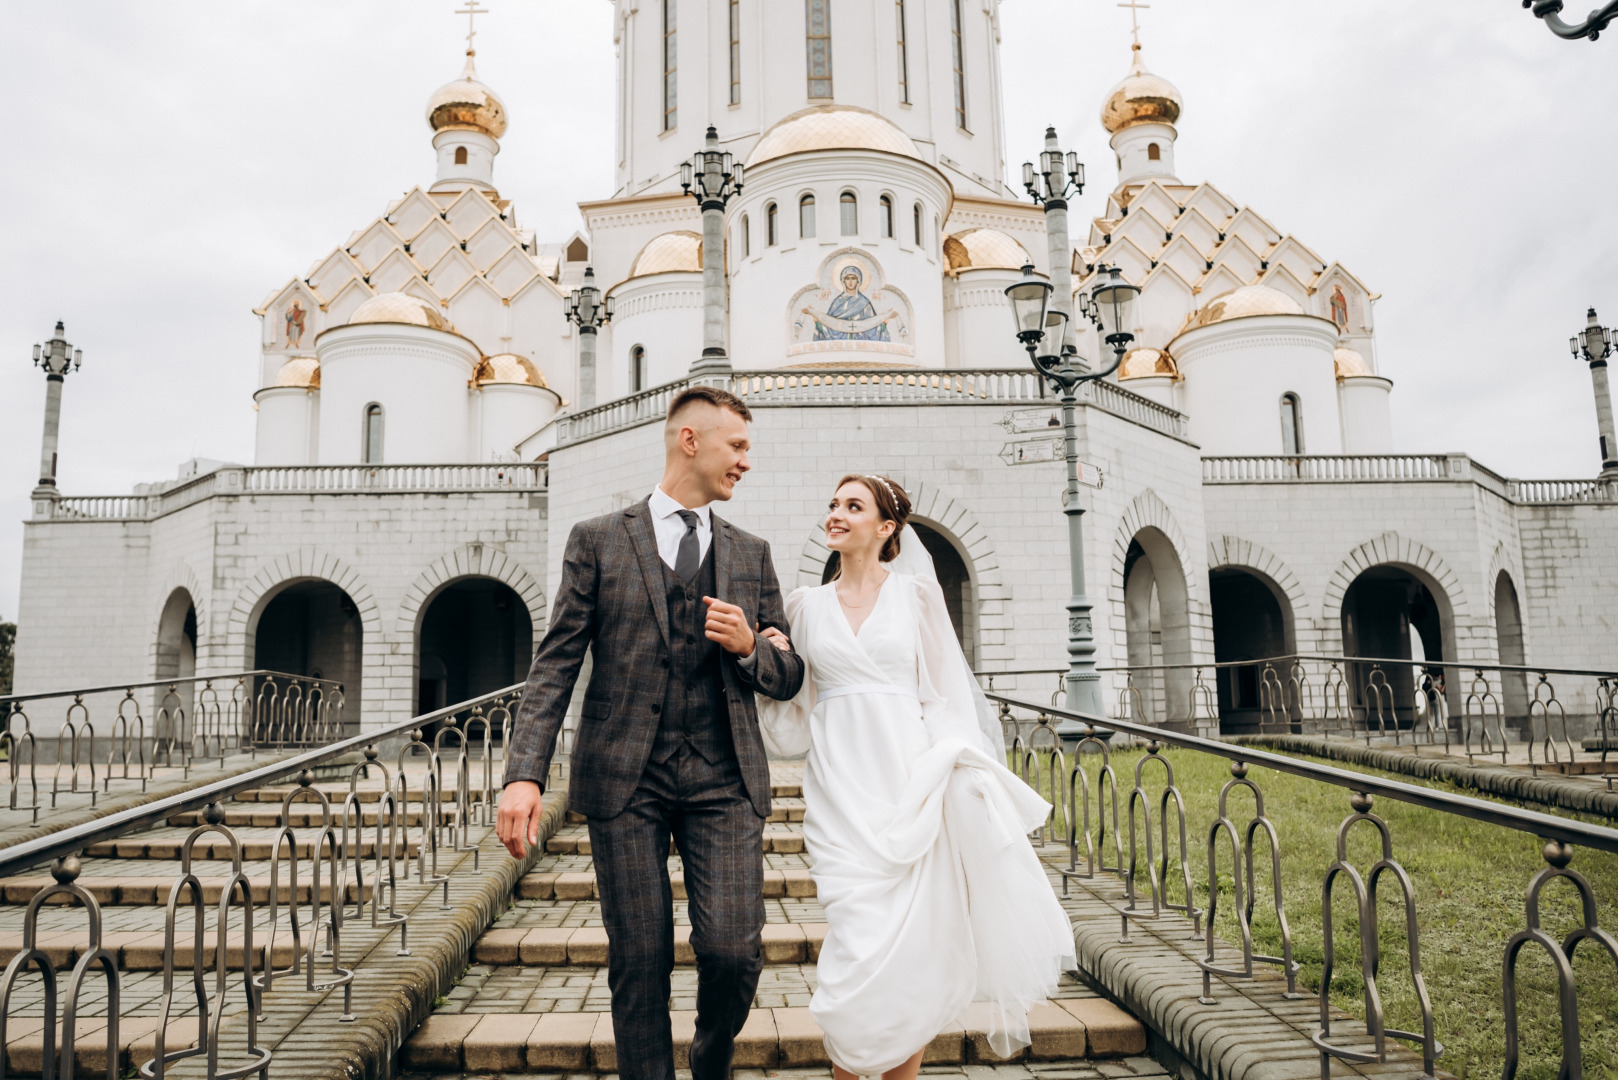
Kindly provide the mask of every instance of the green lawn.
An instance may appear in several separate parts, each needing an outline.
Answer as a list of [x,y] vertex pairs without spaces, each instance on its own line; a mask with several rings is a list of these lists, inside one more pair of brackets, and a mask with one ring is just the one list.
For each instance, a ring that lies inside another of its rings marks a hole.
[[[1433,1006],[1438,1040],[1446,1047],[1439,1067],[1462,1077],[1499,1076],[1505,1041],[1501,980],[1505,944],[1525,923],[1525,887],[1545,865],[1536,837],[1378,798],[1373,809],[1391,828],[1394,856],[1412,878],[1417,905],[1421,967]],[[1247,777],[1260,787],[1282,848],[1284,903],[1302,988],[1318,994],[1323,958],[1321,882],[1335,856],[1336,830],[1351,810],[1347,790],[1255,767]],[[1604,952],[1586,940],[1574,954],[1586,1077],[1618,1077],[1618,970]],[[1554,970],[1546,955],[1530,946],[1517,964],[1523,1080],[1555,1080],[1561,1043]],[[1199,908],[1207,907],[1208,831],[1215,818],[1219,790],[1230,777],[1228,762],[1195,752],[1168,750],[1162,755],[1172,763],[1186,806],[1189,861]],[[1409,950],[1400,891],[1391,875],[1385,875],[1379,893],[1380,991],[1389,1027],[1420,1031],[1419,1009],[1409,973]],[[1333,919],[1337,948],[1331,998],[1346,1012],[1364,1017],[1358,923],[1348,882],[1340,879],[1334,894]],[[1592,884],[1602,928],[1618,930],[1618,856],[1578,850],[1571,865]],[[1253,926],[1255,952],[1280,955],[1281,937],[1268,889],[1269,856],[1261,841],[1256,873],[1258,897]],[[1541,926],[1557,940],[1580,924],[1575,892],[1568,882],[1552,882],[1542,895]],[[1225,943],[1239,943],[1228,842],[1221,840],[1218,875],[1221,902],[1215,929]],[[1380,854],[1374,828],[1363,821],[1350,832],[1349,859],[1364,876]],[[1122,782],[1123,838],[1127,856],[1127,799],[1140,751],[1122,750],[1112,760]],[[1254,812],[1251,794],[1232,792],[1228,813],[1241,834]],[[1171,821],[1171,899],[1180,899],[1177,835]],[[1162,769],[1148,768],[1144,785],[1156,813]],[[1354,770],[1413,783],[1427,783],[1363,768]],[[1085,757],[1093,788],[1098,759]]]

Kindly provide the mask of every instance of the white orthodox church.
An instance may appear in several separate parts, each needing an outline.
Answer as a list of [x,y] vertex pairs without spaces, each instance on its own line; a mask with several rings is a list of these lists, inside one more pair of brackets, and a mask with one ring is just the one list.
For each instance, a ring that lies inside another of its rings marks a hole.
[[[258,425],[253,464],[192,463],[180,478],[109,498],[37,493],[26,538],[16,676],[19,691],[260,667],[343,681],[349,721],[372,726],[519,680],[543,629],[571,524],[645,497],[661,471],[660,417],[703,351],[702,215],[679,175],[711,125],[746,177],[724,209],[723,328],[732,388],[754,407],[754,470],[721,515],[770,540],[784,586],[822,581],[821,509],[837,476],[880,471],[910,489],[969,658],[982,671],[1060,668],[1066,664],[1068,555],[1055,405],[1015,338],[1005,291],[1025,264],[1051,271],[1044,211],[1008,185],[1007,136],[1034,156],[1043,125],[1002,113],[999,0],[616,0],[616,189],[579,206],[583,227],[571,237],[536,238],[500,189],[501,140],[544,137],[544,102],[505,102],[478,77],[473,58],[426,102],[436,171],[262,299],[261,388],[239,408]],[[1463,454],[1399,454],[1374,332],[1374,293],[1353,273],[1175,160],[1182,94],[1146,66],[1138,46],[1099,111],[1117,161],[1091,167],[1091,186],[1111,187],[1102,218],[1071,226],[1074,289],[1107,264],[1140,287],[1133,346],[1115,376],[1085,390],[1080,412],[1088,586],[1109,700],[1128,665],[1169,665],[1135,674],[1154,719],[1211,730],[1219,718],[1189,709],[1190,664],[1298,653],[1596,667],[1608,664],[1618,579],[1618,483],[1507,480]],[[588,271],[613,308],[591,342],[566,317]],[[1219,683],[1228,727],[1253,705],[1242,685]],[[1094,331],[1077,338],[1082,357],[1103,359]],[[66,648],[93,626],[96,649]]]

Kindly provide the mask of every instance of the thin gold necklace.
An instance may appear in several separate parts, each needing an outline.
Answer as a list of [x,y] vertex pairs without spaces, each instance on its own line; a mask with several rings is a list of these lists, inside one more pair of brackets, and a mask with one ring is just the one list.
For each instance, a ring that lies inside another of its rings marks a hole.
[[845,599],[843,591],[839,588],[836,589],[839,601],[844,607],[856,610],[862,610],[873,605],[875,601],[879,598],[881,589],[886,580],[885,576],[880,584],[879,583],[870,600],[862,604],[854,604],[850,603]]

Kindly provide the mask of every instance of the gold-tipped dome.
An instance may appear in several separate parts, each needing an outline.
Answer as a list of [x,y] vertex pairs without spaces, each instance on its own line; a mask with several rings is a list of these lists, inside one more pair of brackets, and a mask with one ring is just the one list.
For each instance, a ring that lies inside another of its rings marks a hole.
[[1127,127],[1148,123],[1174,124],[1180,116],[1183,103],[1177,88],[1165,79],[1151,73],[1144,66],[1139,46],[1135,44],[1131,72],[1108,94],[1101,112],[1101,123],[1111,135]]
[[320,371],[318,359],[312,356],[295,356],[287,359],[278,370],[273,386],[312,389],[320,389]]
[[912,139],[890,121],[876,113],[855,107],[839,105],[820,105],[803,110],[781,120],[764,133],[744,163],[749,169],[768,160],[796,153],[820,150],[853,149],[873,150],[913,157],[920,157]]
[[474,53],[469,50],[462,76],[439,88],[429,99],[426,112],[428,122],[435,132],[447,130],[474,130],[497,139],[507,130],[507,117],[503,102],[489,87],[478,80],[474,60]]
[[1283,292],[1263,285],[1249,285],[1222,294],[1191,314],[1181,332],[1201,327],[1246,317],[1270,315],[1303,315],[1304,311],[1299,303]]
[[1178,368],[1171,355],[1165,350],[1146,348],[1137,348],[1126,353],[1119,367],[1117,375],[1120,380],[1124,380],[1157,376],[1178,376]]
[[529,359],[512,353],[503,353],[483,358],[474,369],[473,382],[480,386],[490,384],[513,384],[549,388],[543,375]]
[[634,277],[667,272],[700,272],[702,268],[702,239],[700,234],[692,231],[672,231],[653,238],[640,252],[632,265],[629,276]]
[[1372,375],[1372,372],[1364,356],[1356,350],[1345,347],[1339,347],[1334,350],[1334,364],[1336,377],[1340,379]]
[[419,326],[454,333],[455,329],[435,305],[409,294],[395,292],[379,294],[367,300],[358,307],[348,321],[348,325],[373,324],[402,324]]
[[975,228],[954,234],[945,240],[944,249],[950,270],[991,268],[1016,269],[1031,261],[1028,253],[1021,243],[1006,233],[990,228]]

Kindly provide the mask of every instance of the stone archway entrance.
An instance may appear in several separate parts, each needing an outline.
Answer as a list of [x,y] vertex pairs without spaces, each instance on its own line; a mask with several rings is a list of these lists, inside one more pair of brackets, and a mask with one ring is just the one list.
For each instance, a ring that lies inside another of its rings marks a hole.
[[1155,526],[1139,529],[1127,547],[1124,563],[1124,587],[1126,648],[1135,694],[1127,694],[1122,711],[1134,714],[1122,718],[1163,725],[1182,732],[1192,730],[1191,691],[1195,675],[1187,665],[1192,661],[1190,599],[1182,562],[1169,537]]
[[363,666],[362,655],[363,633],[360,615],[351,597],[339,586],[321,579],[302,579],[285,584],[266,601],[251,634],[254,667],[307,677],[331,680],[342,685],[344,725],[351,729],[359,725]]
[[1296,651],[1293,614],[1289,598],[1274,581],[1249,569],[1225,567],[1210,571],[1210,601],[1216,662],[1241,664],[1235,667],[1218,669],[1217,690],[1221,734],[1230,734],[1258,730],[1261,709],[1260,686],[1263,665],[1240,663],[1290,655]]
[[532,621],[525,603],[509,585],[491,577],[470,577],[457,580],[437,591],[423,607],[416,636],[417,660],[416,713],[428,712],[517,683],[526,677],[534,652]]
[[[1509,666],[1526,666],[1526,652],[1522,619],[1516,590],[1509,574],[1502,570],[1497,576],[1494,587],[1494,613],[1499,663]],[[1502,710],[1507,724],[1526,734],[1529,729],[1529,694],[1526,674],[1521,672],[1501,672]]]
[[1401,729],[1409,729],[1421,717],[1417,702],[1418,678],[1448,699],[1456,691],[1445,684],[1443,668],[1424,666],[1454,657],[1453,622],[1449,601],[1437,583],[1403,566],[1385,564],[1369,567],[1355,578],[1344,594],[1341,617],[1344,648],[1346,657],[1365,657],[1409,663],[1351,663],[1348,672],[1353,704],[1373,731],[1396,722]]

